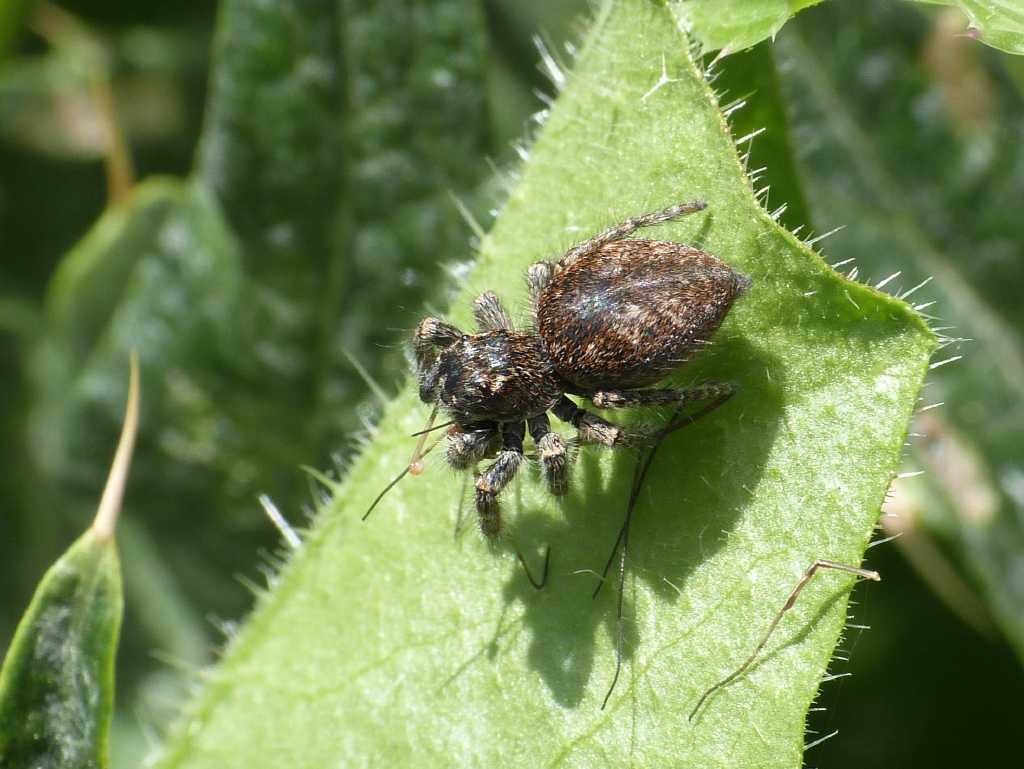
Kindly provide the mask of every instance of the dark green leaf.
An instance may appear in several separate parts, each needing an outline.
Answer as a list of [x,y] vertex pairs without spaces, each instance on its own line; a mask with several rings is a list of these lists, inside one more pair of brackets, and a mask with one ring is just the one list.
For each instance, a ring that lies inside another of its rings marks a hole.
[[[333,339],[391,391],[406,368],[402,348],[425,301],[438,300],[448,277],[446,268],[469,256],[472,229],[458,208],[460,202],[474,219],[483,221],[494,198],[485,185],[492,172],[481,159],[503,148],[495,146],[490,133],[486,84],[489,64],[486,29],[478,0],[442,0],[414,4],[392,0],[360,0],[346,4],[345,42],[351,87],[345,125],[348,184],[343,248],[349,257],[349,277]],[[345,366],[345,380],[336,375],[326,404],[337,420],[352,418],[352,387],[361,398],[366,389]]]
[[120,569],[113,540],[99,538],[90,529],[46,574],[11,644],[0,678],[0,766],[7,768],[34,767],[53,769],[72,766],[87,769],[107,766],[108,736],[113,698],[114,661],[122,611]]
[[210,651],[208,614],[237,617],[252,599],[232,575],[252,572],[255,554],[273,547],[274,533],[254,500],[266,492],[290,515],[308,500],[308,486],[297,467],[346,451],[365,414],[366,385],[342,356],[346,348],[388,386],[403,366],[396,306],[412,313],[445,277],[443,262],[464,256],[470,231],[451,198],[458,195],[480,217],[488,199],[475,191],[491,171],[481,160],[490,150],[485,93],[485,34],[476,0],[447,0],[413,7],[406,3],[223,3],[203,146],[191,182],[153,178],[140,184],[122,210],[108,211],[62,263],[50,288],[39,348],[31,350],[33,403],[28,412],[30,459],[45,483],[23,483],[45,502],[18,540],[25,545],[87,515],[79,501],[94,494],[104,471],[93,446],[116,430],[121,366],[127,348],[141,348],[147,393],[147,418],[160,428],[144,436],[134,478],[145,491],[134,529],[123,532],[134,630],[124,639],[134,665],[132,683],[153,672],[152,649],[186,668],[204,663]]

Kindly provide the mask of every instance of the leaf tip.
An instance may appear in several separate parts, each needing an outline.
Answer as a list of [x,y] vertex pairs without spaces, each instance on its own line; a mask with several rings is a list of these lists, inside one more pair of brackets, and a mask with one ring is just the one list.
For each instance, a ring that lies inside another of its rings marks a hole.
[[134,349],[130,356],[130,370],[128,396],[122,430],[103,494],[91,529],[99,540],[109,540],[113,538],[123,498],[138,428],[140,395],[138,354]]

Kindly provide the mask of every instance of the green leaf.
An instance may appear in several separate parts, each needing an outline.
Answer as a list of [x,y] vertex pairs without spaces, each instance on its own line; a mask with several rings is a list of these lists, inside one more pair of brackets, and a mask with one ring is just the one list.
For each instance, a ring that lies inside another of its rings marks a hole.
[[[929,281],[908,297],[938,319],[949,339],[938,360],[952,360],[935,371],[923,405],[944,404],[921,415],[907,471],[926,471],[924,477],[894,485],[904,510],[942,542],[985,597],[988,608],[1020,656],[1024,657],[1024,586],[1013,576],[1024,570],[1024,498],[1020,493],[1020,405],[1024,396],[1024,310],[1016,289],[1024,279],[1018,244],[1024,241],[1024,223],[1011,202],[1024,198],[1024,156],[1018,139],[1024,129],[1024,110],[1017,90],[1004,78],[999,57],[987,56],[940,17],[932,23],[905,7],[877,1],[867,7],[871,22],[858,22],[863,11],[836,4],[801,19],[780,36],[776,47],[789,74],[784,87],[815,218],[823,230],[851,224],[827,242],[838,259],[852,259],[863,276],[876,282],[900,272],[885,288],[897,294]],[[865,59],[874,62],[876,77],[860,77]],[[841,43],[835,44],[833,29],[846,29]],[[907,113],[907,104],[920,105],[923,113]]]
[[0,678],[0,767],[55,766],[101,767],[107,765],[108,736],[113,700],[114,661],[122,611],[120,568],[113,539],[101,539],[90,529],[57,561],[43,579],[9,649]]
[[764,202],[769,210],[786,207],[776,219],[793,232],[798,227],[810,228],[810,214],[796,166],[779,78],[770,43],[763,42],[747,50],[737,53],[715,65],[718,70],[714,85],[724,111],[736,111],[730,118],[730,126],[740,152],[749,154],[744,160],[745,166],[759,177],[755,189],[766,188]]
[[754,288],[735,308],[708,352],[680,373],[686,382],[714,378],[742,382],[743,392],[714,416],[667,440],[653,467],[636,516],[626,599],[626,666],[607,710],[599,708],[613,671],[614,589],[592,602],[590,594],[620,524],[635,455],[581,450],[564,503],[551,498],[532,469],[504,496],[508,532],[536,564],[545,545],[552,546],[552,577],[544,592],[530,589],[507,546],[493,552],[473,534],[452,538],[451,526],[463,495],[438,458],[423,477],[405,479],[365,525],[358,520],[375,495],[406,462],[427,410],[409,388],[386,412],[377,434],[226,655],[167,744],[159,767],[345,765],[374,760],[393,766],[796,766],[802,754],[804,719],[843,623],[850,578],[831,574],[811,583],[753,670],[712,698],[693,724],[686,717],[703,691],[740,664],[809,563],[820,556],[856,564],[864,552],[893,472],[935,339],[918,316],[888,295],[843,279],[758,207],[711,91],[687,56],[688,45],[667,9],[645,0],[619,0],[602,9],[527,164],[452,312],[452,321],[469,326],[471,296],[492,287],[522,316],[526,306],[522,273],[534,259],[555,257],[574,242],[626,216],[699,196],[709,201],[707,212],[645,234],[700,244],[754,278]]
[[[217,195],[235,232],[247,247],[243,257],[248,272],[282,292],[300,292],[296,299],[306,300],[315,295],[308,284],[321,286],[333,260],[331,223],[337,210],[344,165],[339,156],[342,145],[338,122],[344,104],[338,4],[332,0],[307,2],[258,3],[230,0],[221,5],[217,27],[209,100],[196,173]],[[292,277],[290,282],[275,280],[282,272]]]
[[280,427],[295,447],[309,446],[318,436],[317,412],[299,416],[289,405],[318,397],[328,364],[346,261],[337,246],[337,223],[345,169],[340,121],[345,105],[345,74],[341,41],[341,5],[334,1],[259,3],[230,0],[221,5],[216,34],[209,102],[195,176],[214,193],[239,247],[240,268],[248,284],[244,301],[251,308],[229,326],[250,325],[248,344],[260,350],[261,365],[247,365],[248,373],[270,383],[276,397],[263,403],[255,392],[252,404],[285,419]]
[[[776,35],[791,17],[806,8],[818,4],[822,0],[681,0],[680,8],[695,37],[709,50],[740,51]],[[969,19],[971,33],[987,44],[1003,51],[1016,54],[1024,53],[1024,10],[1015,4],[1004,0],[913,0],[918,3],[951,6],[961,9]]]
[[987,44],[1006,53],[1024,54],[1024,8],[1019,3],[1005,0],[914,0],[921,3],[944,5],[959,9],[968,17],[970,34],[977,37]]
[[137,361],[133,357],[127,408],[121,437],[94,523],[47,572],[19,626],[0,670],[0,767],[80,767],[90,769],[108,766],[108,745],[114,693],[114,666],[123,608],[120,566],[114,536],[137,431],[139,391]]
[[791,17],[805,8],[818,4],[822,0],[682,0],[676,5],[691,27],[693,35],[709,50],[741,51],[775,35]]
[[253,501],[259,490],[286,501],[306,492],[298,472],[271,472],[321,455],[317,438],[325,418],[314,409],[305,409],[328,370],[325,354],[335,333],[338,265],[344,256],[335,247],[341,177],[339,116],[343,108],[337,3],[226,3],[222,5],[206,126],[197,169],[190,181],[151,179],[139,185],[121,209],[108,211],[62,262],[47,292],[47,333],[31,364],[37,398],[30,427],[36,462],[43,469],[55,509],[65,510],[103,475],[92,448],[97,436],[115,432],[117,423],[116,386],[124,354],[134,346],[141,350],[149,416],[164,428],[158,438],[142,444],[136,474],[149,485],[145,524],[164,545],[160,553],[183,582],[184,592],[208,611],[237,615],[250,596],[227,576],[250,563],[251,553],[266,543],[270,534]]

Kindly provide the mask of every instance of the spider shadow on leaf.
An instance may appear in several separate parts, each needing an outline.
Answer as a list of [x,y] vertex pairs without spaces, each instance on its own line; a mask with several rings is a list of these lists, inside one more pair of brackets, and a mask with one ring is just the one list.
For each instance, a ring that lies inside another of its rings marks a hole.
[[[666,437],[643,484],[631,525],[624,612],[623,656],[627,663],[641,642],[633,618],[632,585],[643,583],[654,597],[658,611],[671,612],[690,571],[719,548],[753,497],[782,418],[783,372],[775,357],[724,329],[713,344],[673,379],[693,383],[711,379],[739,382],[742,390],[714,414]],[[545,543],[552,547],[551,582],[541,592],[534,591],[519,572],[512,574],[503,594],[507,602],[523,601],[523,624],[532,632],[527,664],[542,676],[557,703],[571,708],[583,700],[595,667],[594,656],[598,627],[604,625],[613,643],[617,632],[617,567],[612,569],[597,601],[590,598],[623,521],[639,450],[613,451],[608,463],[600,461],[609,451],[583,446],[573,469],[569,494],[561,502],[552,497],[542,506],[530,506],[518,498],[509,518],[515,540],[535,562]],[[610,679],[614,657],[610,655],[592,692],[598,704]],[[633,410],[629,418],[652,422],[669,416]],[[563,516],[554,515],[553,506],[561,504]]]

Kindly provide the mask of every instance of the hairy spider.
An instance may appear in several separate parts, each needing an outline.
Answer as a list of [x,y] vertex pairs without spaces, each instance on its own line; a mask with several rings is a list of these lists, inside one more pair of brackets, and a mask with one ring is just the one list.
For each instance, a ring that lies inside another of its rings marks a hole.
[[737,389],[733,383],[708,382],[695,387],[651,389],[709,341],[736,299],[752,282],[717,258],[698,249],[671,242],[626,238],[639,229],[703,210],[707,204],[697,201],[632,218],[570,249],[558,262],[537,262],[527,270],[534,322],[533,330],[517,330],[495,293],[486,291],[473,304],[478,333],[467,334],[449,323],[428,316],[416,328],[414,344],[420,398],[449,412],[454,426],[448,434],[445,456],[451,466],[462,471],[493,455],[494,459],[475,479],[475,497],[481,532],[492,540],[503,530],[498,497],[524,462],[523,443],[527,430],[534,441],[550,491],[558,496],[567,493],[568,450],[562,436],[551,430],[548,411],[575,428],[579,443],[616,447],[649,445],[676,426],[653,430],[622,428],[579,406],[568,395],[583,397],[599,409],[676,405],[699,401],[723,401]]
[[[384,495],[406,474],[422,471],[421,458],[436,445],[422,449],[439,407],[449,412],[445,457],[458,470],[474,469],[483,459],[494,459],[475,479],[475,497],[481,532],[495,541],[503,530],[498,498],[524,461],[523,442],[528,429],[544,468],[548,489],[557,496],[566,494],[569,456],[564,438],[551,430],[548,412],[575,427],[578,443],[648,448],[637,465],[625,518],[594,595],[598,593],[616,555],[620,551],[615,674],[602,704],[604,709],[616,685],[622,664],[623,590],[631,518],[640,488],[660,441],[670,432],[690,424],[722,405],[738,388],[733,382],[708,382],[688,388],[653,388],[708,343],[735,301],[752,283],[717,258],[696,248],[670,242],[627,238],[640,228],[663,223],[703,210],[707,204],[696,200],[632,218],[570,249],[558,262],[537,262],[527,272],[535,327],[519,332],[494,292],[483,292],[473,304],[478,333],[466,334],[451,324],[429,317],[420,322],[414,340],[420,399],[435,407],[408,467],[381,492],[363,517],[367,517]],[[737,669],[705,691],[690,714],[691,721],[709,697],[745,673],[805,586],[823,568],[878,581],[877,572],[817,558],[804,574],[750,656]],[[663,429],[620,427],[581,407],[567,396],[585,398],[600,410],[644,406],[674,406],[674,416]],[[540,590],[546,580],[548,560],[541,581],[534,580],[518,547],[514,549],[532,585]],[[684,415],[683,406],[704,401],[704,407]]]

